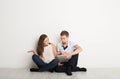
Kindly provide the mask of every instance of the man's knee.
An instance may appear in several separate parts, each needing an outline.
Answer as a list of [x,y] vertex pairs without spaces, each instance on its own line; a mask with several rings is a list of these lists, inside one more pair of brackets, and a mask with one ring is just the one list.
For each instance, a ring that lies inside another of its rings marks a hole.
[[78,58],[79,54],[75,54],[77,55],[73,55],[69,60],[69,61],[74,60],[74,61],[78,60]]
[[75,56],[74,54],[68,62],[74,66],[76,66],[78,61],[78,55],[80,54],[76,54]]
[[78,54],[74,55],[71,57],[78,57],[80,55]]

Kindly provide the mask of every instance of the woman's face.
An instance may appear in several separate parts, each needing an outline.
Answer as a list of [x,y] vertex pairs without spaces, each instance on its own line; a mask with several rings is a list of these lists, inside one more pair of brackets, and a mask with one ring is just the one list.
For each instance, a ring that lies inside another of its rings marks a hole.
[[43,42],[45,46],[49,45],[50,41],[49,43],[49,38],[47,36]]

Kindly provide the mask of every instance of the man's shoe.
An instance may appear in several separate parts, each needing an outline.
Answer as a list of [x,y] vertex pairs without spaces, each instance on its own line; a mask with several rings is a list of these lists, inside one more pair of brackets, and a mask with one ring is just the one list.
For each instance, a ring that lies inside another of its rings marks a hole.
[[69,76],[73,75],[72,74],[72,72],[66,71],[65,73]]
[[49,69],[49,72],[53,73],[55,70],[56,69]]
[[76,69],[77,71],[81,71],[86,72],[87,70],[87,69],[83,67],[84,68],[81,68],[77,67]]
[[69,77],[70,76],[72,75],[72,71],[71,73],[72,70],[71,68],[72,66],[68,63],[67,62],[66,69],[66,73]]

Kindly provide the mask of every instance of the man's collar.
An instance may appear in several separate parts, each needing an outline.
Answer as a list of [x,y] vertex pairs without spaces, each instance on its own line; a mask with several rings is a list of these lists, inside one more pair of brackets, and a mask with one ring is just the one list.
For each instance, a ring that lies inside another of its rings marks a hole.
[[[66,46],[69,46],[70,45],[70,41],[69,40]],[[63,45],[63,43],[61,42],[62,47]]]

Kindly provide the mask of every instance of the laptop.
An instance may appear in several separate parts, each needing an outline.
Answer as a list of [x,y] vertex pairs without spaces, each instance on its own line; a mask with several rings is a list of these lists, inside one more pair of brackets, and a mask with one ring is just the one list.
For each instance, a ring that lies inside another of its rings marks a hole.
[[64,56],[65,55],[58,55],[57,58],[59,61],[60,62],[66,62],[70,59],[65,59]]

